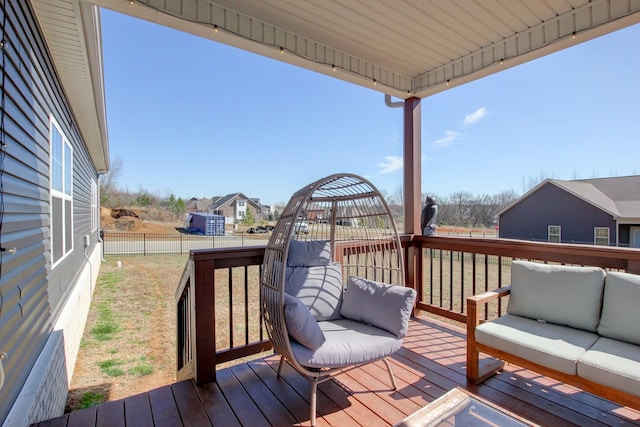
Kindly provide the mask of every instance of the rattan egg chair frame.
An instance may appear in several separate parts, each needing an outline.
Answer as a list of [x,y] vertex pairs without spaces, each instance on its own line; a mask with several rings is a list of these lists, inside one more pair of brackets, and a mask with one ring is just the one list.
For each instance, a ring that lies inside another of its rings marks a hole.
[[[265,326],[276,353],[281,355],[278,376],[280,376],[284,360],[311,382],[310,412],[311,425],[315,425],[317,385],[331,378],[333,374],[360,366],[365,363],[350,366],[314,367],[305,366],[296,359],[284,315],[286,273],[290,248],[292,241],[327,241],[331,250],[331,261],[340,264],[343,278],[358,276],[392,285],[405,286],[405,276],[402,247],[395,223],[387,203],[377,189],[367,179],[351,174],[335,174],[319,180],[302,188],[293,195],[283,211],[269,239],[264,258],[261,283],[261,312]],[[386,356],[366,361],[366,363],[383,360],[386,365],[393,388],[398,388]]]

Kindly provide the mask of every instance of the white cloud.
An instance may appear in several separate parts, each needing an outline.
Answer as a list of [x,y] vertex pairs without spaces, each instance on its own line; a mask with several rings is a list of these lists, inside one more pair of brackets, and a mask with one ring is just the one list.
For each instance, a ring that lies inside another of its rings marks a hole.
[[485,107],[482,107],[470,114],[465,115],[464,121],[464,125],[467,126],[475,123],[479,121],[484,118],[487,114],[488,113]]
[[437,145],[443,147],[450,145],[462,136],[463,135],[450,130],[446,130],[445,133],[445,137],[444,137],[433,142]]
[[400,170],[403,168],[403,158],[399,156],[386,156],[383,162],[378,163],[378,167],[380,168],[379,174],[385,174]]

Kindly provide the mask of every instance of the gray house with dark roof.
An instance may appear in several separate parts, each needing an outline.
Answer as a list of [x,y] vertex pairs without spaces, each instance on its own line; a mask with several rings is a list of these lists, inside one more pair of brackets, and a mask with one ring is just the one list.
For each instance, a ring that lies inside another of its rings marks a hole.
[[640,247],[640,175],[567,181],[550,179],[544,181],[498,213],[499,223],[499,238],[505,238],[569,243],[581,243],[629,247]]
[[242,193],[232,193],[224,196],[214,198],[208,209],[208,212],[224,216],[229,219],[226,221],[231,223],[240,221],[246,217],[247,210],[251,210],[254,218],[261,219],[263,207],[254,199],[249,198]]

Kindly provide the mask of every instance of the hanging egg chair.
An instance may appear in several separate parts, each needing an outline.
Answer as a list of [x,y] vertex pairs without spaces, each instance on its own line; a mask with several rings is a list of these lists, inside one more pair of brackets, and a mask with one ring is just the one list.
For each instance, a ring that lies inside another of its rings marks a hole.
[[261,314],[274,349],[281,357],[278,376],[285,361],[311,382],[310,423],[315,426],[317,385],[331,378],[334,373],[379,360],[384,361],[394,390],[396,385],[387,357],[399,349],[406,334],[416,295],[414,289],[406,288],[402,246],[391,212],[380,192],[364,178],[351,174],[335,174],[311,183],[293,194],[275,226],[266,248],[261,279]]

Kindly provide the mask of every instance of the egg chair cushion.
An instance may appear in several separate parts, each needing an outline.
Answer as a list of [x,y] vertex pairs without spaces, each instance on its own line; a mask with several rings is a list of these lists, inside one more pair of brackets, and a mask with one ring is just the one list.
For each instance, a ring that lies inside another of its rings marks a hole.
[[331,249],[330,242],[326,240],[317,240],[303,241],[292,239],[290,242],[287,260],[287,265],[291,267],[306,266],[304,267],[328,265],[331,261]]
[[297,298],[285,293],[284,310],[285,321],[289,335],[299,343],[311,350],[317,350],[325,341],[325,337],[317,322],[313,317],[307,307]]
[[312,350],[295,342],[291,342],[291,347],[297,361],[303,366],[311,368],[337,368],[361,364],[381,359],[397,351],[402,345],[402,339],[384,330],[368,324],[347,319],[339,319],[341,320],[317,322],[326,337],[325,341],[319,348]]
[[285,282],[285,292],[300,299],[310,311],[313,316],[317,321],[328,320],[333,320],[341,318],[340,312],[342,301],[343,286],[342,279],[342,271],[340,263],[331,263],[327,265],[288,267]]
[[349,279],[341,308],[341,315],[346,318],[357,321],[364,322],[383,329],[402,339],[406,334],[416,295],[416,291],[412,288],[390,285],[352,275]]

